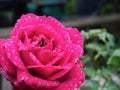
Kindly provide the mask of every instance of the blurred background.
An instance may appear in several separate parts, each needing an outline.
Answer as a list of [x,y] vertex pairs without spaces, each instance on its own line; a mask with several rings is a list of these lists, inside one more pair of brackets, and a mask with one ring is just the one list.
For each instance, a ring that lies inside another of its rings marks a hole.
[[[52,16],[56,18],[62,22],[66,27],[75,27],[79,29],[82,33],[85,40],[85,51],[84,56],[80,58],[83,61],[84,65],[83,71],[84,70],[86,74],[86,80],[84,84],[81,88],[80,90],[120,90],[120,29],[120,0],[0,0],[0,38],[8,38],[13,26],[14,26],[17,20],[22,14],[33,13],[37,15],[41,15]],[[1,76],[0,77],[0,90],[12,90],[12,88],[9,83]]]
[[23,14],[29,13],[33,13],[39,15],[53,16],[60,20],[68,20],[72,19],[72,20],[77,18],[77,19],[81,17],[83,18],[84,17],[105,15],[116,14],[120,12],[120,1],[118,0],[94,0],[94,2],[91,0],[19,0],[21,1],[15,0],[0,0],[0,27],[13,26],[18,18]]

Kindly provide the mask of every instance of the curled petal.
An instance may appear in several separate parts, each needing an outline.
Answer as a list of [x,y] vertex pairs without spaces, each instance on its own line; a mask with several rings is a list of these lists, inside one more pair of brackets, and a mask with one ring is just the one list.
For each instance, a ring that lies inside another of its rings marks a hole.
[[[51,78],[52,80],[55,80],[56,78],[62,77],[66,73],[65,71],[69,71],[72,68],[72,65],[71,64],[67,64],[63,66],[51,66],[51,65],[36,65],[36,66],[28,66],[28,69],[33,73],[33,75],[37,76],[42,78],[48,78],[50,79],[49,77],[53,77]],[[59,74],[59,76],[56,76],[56,73],[58,75],[58,73],[61,73],[61,74]],[[54,77],[55,75],[56,77]],[[61,72],[62,72],[62,73]]]
[[28,87],[33,88],[31,89],[36,89],[44,87],[48,88],[55,87],[59,85],[59,82],[57,80],[51,81],[46,80],[39,78],[33,76],[28,73],[30,72],[20,70],[19,68],[17,74],[17,79],[19,80],[16,80],[20,83],[21,83],[25,82],[23,83]]
[[5,47],[5,52],[8,52],[6,53],[7,55],[7,56],[12,63],[17,67],[22,69],[26,69],[21,59],[19,54],[18,50],[17,46],[18,48],[17,43],[18,43],[16,39],[12,39],[14,40],[10,40],[4,43]]
[[83,48],[82,48],[78,45],[72,45],[71,47],[72,53],[69,60],[69,63],[75,63],[78,58],[78,57],[82,56],[84,51],[83,52]]
[[68,67],[54,74],[47,79],[50,80],[54,80],[59,79],[59,78],[64,76],[64,75],[70,71],[73,66],[70,64],[65,64],[66,67]]
[[37,50],[39,51],[35,52],[35,56],[38,58],[41,63],[45,65],[52,61],[57,55],[58,57],[57,53],[58,54],[57,52],[53,52],[49,50],[40,49],[42,50]]
[[40,65],[41,63],[34,55],[33,53],[28,50],[22,50],[20,54],[21,54],[21,58],[24,63],[26,66],[33,65]]
[[[65,48],[65,49],[62,54],[61,58],[57,59],[59,60],[54,61],[54,63],[51,64],[56,65],[63,65],[67,63],[68,63],[71,58],[72,52],[70,47],[71,45],[69,47]],[[52,61],[52,62],[53,62],[53,61]]]
[[56,90],[69,90],[67,89],[71,90],[75,90],[74,89],[79,87],[83,84],[85,77],[84,73],[82,71],[79,67],[80,66],[74,65],[74,67],[63,77],[59,79],[61,84],[59,85],[61,86],[56,87]]

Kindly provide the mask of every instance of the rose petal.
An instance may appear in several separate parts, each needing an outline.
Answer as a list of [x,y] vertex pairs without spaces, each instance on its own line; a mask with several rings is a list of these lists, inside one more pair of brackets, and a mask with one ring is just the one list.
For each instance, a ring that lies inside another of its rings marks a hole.
[[3,51],[0,47],[0,51],[1,49],[2,53],[0,53],[0,62],[2,69],[9,73],[9,74],[14,75],[16,74],[16,68],[14,66],[7,57],[5,51],[4,53],[4,49]]
[[18,51],[17,44],[18,43],[16,39],[12,39],[14,40],[10,40],[5,43],[5,52],[7,52],[7,55],[11,62],[17,67],[22,69],[26,69],[21,59]]
[[83,84],[85,77],[84,73],[82,71],[79,67],[80,66],[74,65],[74,67],[63,77],[59,79],[61,84],[59,85],[61,86],[56,87],[56,90],[69,90],[67,89],[71,90],[75,90],[74,89],[79,87]]
[[66,48],[65,47],[64,54],[62,56],[62,58],[61,58],[52,64],[55,65],[63,65],[67,63],[70,63],[74,64],[80,55],[81,56],[83,54],[83,50],[79,45],[75,45],[71,44]]
[[47,50],[42,49],[38,51],[35,53],[35,55],[39,60],[41,63],[45,65],[50,62],[57,56],[59,56],[57,54],[59,53],[55,52],[54,52]]
[[77,58],[83,55],[83,48],[82,48],[78,45],[72,45],[71,47],[72,53],[69,60],[69,63],[75,63],[77,59],[78,60],[79,59]]
[[[54,41],[53,42],[53,46],[56,48],[60,47],[59,46],[63,47],[64,45],[65,39],[64,41],[61,37],[61,35],[60,35],[56,32],[54,28],[53,28],[47,24],[43,24],[45,23],[42,24],[38,26],[36,26],[37,31],[35,32],[37,32],[41,35],[42,35],[50,40]],[[64,33],[64,35],[65,35],[65,34]]]
[[55,80],[59,79],[59,78],[64,76],[65,74],[69,72],[73,65],[71,64],[66,64],[66,66],[65,64],[66,68],[54,74],[47,79],[50,80]]
[[[62,30],[61,29],[65,30],[63,29],[65,29],[64,25],[59,22],[58,20],[53,17],[49,16],[50,17],[47,17],[46,23],[55,28],[56,31],[57,29],[57,32],[61,32]],[[52,22],[52,23],[51,24],[51,22]]]
[[17,22],[14,28],[13,27],[13,31],[11,33],[11,37],[14,36],[15,36],[22,31],[20,30],[23,29],[27,27],[28,28],[34,27],[35,26],[41,23],[46,17],[44,16],[40,16],[40,17],[33,14],[25,14],[27,15],[22,15],[21,17]]
[[15,67],[13,65],[7,57],[6,53],[4,47],[5,49],[4,44],[4,43],[8,41],[4,40],[0,40],[0,64],[3,70],[4,70],[10,74],[13,75],[15,75],[16,71]]
[[68,63],[69,59],[70,60],[72,52],[70,46],[66,48],[65,48],[64,52],[62,54],[61,58],[56,61],[57,62],[51,63],[54,65],[63,65],[67,63]]
[[[56,65],[61,65],[59,64],[62,62],[58,63],[63,56],[64,54],[64,52],[60,52],[62,53],[58,53],[56,57],[45,65],[54,65],[52,66]],[[58,64],[56,64],[56,63],[57,63]]]
[[33,55],[35,54],[33,54],[28,50],[22,50],[20,54],[21,54],[22,61],[23,61],[26,66],[33,65],[38,65],[42,63]]
[[0,74],[1,72],[3,76],[13,84],[17,83],[16,82],[16,76],[14,76],[10,74],[6,71],[2,69],[0,69]]
[[[58,66],[44,65],[40,65],[32,66],[28,66],[28,69],[34,74],[32,75],[38,76],[42,78],[47,78],[52,75],[53,77],[53,74],[60,72],[64,70],[68,70],[73,66],[71,64],[67,64],[64,66]],[[58,75],[61,76],[61,75],[62,74]],[[55,80],[55,79],[54,78],[54,80]]]
[[35,77],[30,75],[29,72],[20,70],[21,69],[18,69],[17,76],[18,80],[16,80],[20,83],[23,83],[23,81],[25,86],[26,84],[26,86],[31,88],[36,89],[44,87],[48,88],[53,87],[55,87],[59,85],[59,82],[55,80],[54,81],[50,81],[39,78]]
[[[16,35],[19,37],[15,37],[26,43],[26,40],[28,44],[28,36],[30,39],[30,36],[32,40],[32,36],[38,36],[42,35],[43,36],[47,39],[49,39],[49,41],[52,41],[52,49],[62,48],[66,45],[65,42],[65,40],[67,44],[67,41],[70,41],[65,39],[64,41],[61,37],[63,37],[56,33],[57,32],[53,29],[55,28],[51,28],[46,24],[39,24],[41,25],[37,25],[33,27],[25,27],[24,29],[22,28],[23,29],[18,28],[22,31],[19,32],[19,35]],[[68,34],[66,32],[66,36],[64,32],[64,37],[68,38]],[[49,46],[45,47],[43,48],[49,48],[47,47]],[[29,46],[29,44],[26,45]]]
[[[62,25],[59,21],[54,18],[50,16],[48,17],[47,18],[45,22],[46,23],[54,29],[56,30],[54,31],[58,33],[57,34],[61,36],[62,40],[64,41],[64,45],[68,44],[69,44],[71,40],[70,41],[70,37],[68,33],[68,31],[67,33],[65,29],[67,29],[63,26],[65,25]],[[51,24],[51,22],[52,22],[52,23]],[[64,47],[65,47],[66,46],[64,46]]]
[[16,68],[14,66],[7,57],[6,53],[4,49],[5,47],[4,48],[4,43],[8,41],[6,40],[0,39],[0,73],[4,74],[2,75],[4,76],[13,83],[17,80],[15,79],[16,75]]
[[83,48],[84,42],[82,35],[79,31],[78,29],[74,28],[66,28],[65,30],[69,33],[70,37],[70,39],[71,39],[73,44],[80,45],[81,47],[82,48]]
[[[24,46],[25,44],[28,48],[29,47],[30,41],[26,32],[24,30],[23,35],[25,36],[21,36],[24,40],[23,39]],[[21,39],[20,38],[20,40],[21,40]]]
[[7,41],[5,39],[0,39],[0,44],[1,46]]

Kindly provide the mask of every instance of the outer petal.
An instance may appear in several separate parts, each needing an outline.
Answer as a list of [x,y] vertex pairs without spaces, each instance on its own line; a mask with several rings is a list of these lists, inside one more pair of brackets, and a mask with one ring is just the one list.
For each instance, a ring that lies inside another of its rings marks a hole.
[[10,39],[9,41],[5,42],[4,46],[5,44],[5,52],[7,52],[7,56],[12,63],[17,67],[22,69],[26,69],[20,57],[18,50],[18,46],[17,45],[18,43],[16,39]]
[[77,62],[75,61],[79,59],[77,58],[83,55],[83,48],[80,47],[80,45],[74,45],[74,43],[71,47],[72,53],[68,62],[70,63],[74,63]]
[[79,31],[78,29],[74,28],[66,28],[65,30],[69,33],[70,37],[70,39],[71,39],[73,44],[80,45],[82,49],[83,47],[84,41],[82,35]]
[[[55,33],[56,31],[58,35],[60,35],[63,40],[65,45],[69,43],[70,43],[71,40],[70,39],[68,32],[66,32],[66,30],[64,29],[66,29],[63,24],[62,24],[56,19],[50,16],[48,17],[47,18],[45,22],[46,24],[55,29]],[[51,22],[52,22],[52,23],[51,24]],[[64,47],[65,47],[65,46],[64,45]]]
[[22,15],[21,17],[17,22],[14,28],[13,29],[12,34],[11,32],[11,36],[16,36],[21,30],[22,29],[26,28],[27,27],[33,27],[39,24],[39,22],[42,22],[45,18],[45,16],[42,16],[40,17],[33,14],[25,14],[27,15]]
[[20,70],[19,68],[17,74],[18,81],[17,79],[18,83],[24,83],[24,85],[26,85],[28,87],[32,88],[33,90],[36,89],[44,87],[46,88],[50,88],[54,87],[59,86],[59,82],[55,80],[54,81],[50,81],[39,78],[33,76],[28,73],[30,72]]
[[5,47],[0,45],[0,64],[3,70],[4,70],[10,74],[13,75],[15,75],[16,71],[15,67],[10,61],[8,58],[4,49],[4,48]]
[[[61,58],[60,58],[57,60],[53,62],[52,60],[51,64],[56,66],[57,65],[63,65],[67,63],[68,63],[71,58],[72,53],[71,49],[70,45],[71,46],[70,44],[69,47],[65,48],[62,54],[60,55],[62,55]],[[72,64],[74,64],[73,62]]]
[[[71,64],[70,66],[65,69],[62,70],[54,74],[47,79],[49,80],[56,80],[61,78],[62,77],[71,70],[72,66]],[[67,64],[66,65],[67,67]],[[68,65],[69,65],[69,64],[68,63]]]
[[[65,29],[64,25],[59,22],[58,20],[53,17],[49,16],[50,17],[47,17],[46,23],[52,27],[55,28],[56,31],[59,32],[63,31]],[[63,29],[63,30],[62,31],[62,29]]]
[[74,90],[76,88],[80,87],[84,81],[85,77],[84,73],[82,71],[78,65],[74,65],[74,66],[65,76],[60,79],[59,79],[61,84],[60,85],[58,88],[57,86],[55,90]]
[[5,49],[4,44],[4,43],[8,41],[2,39],[2,41],[0,38],[0,72],[9,80],[13,83],[15,82],[16,72],[16,68],[15,67],[10,61],[7,57],[6,53],[4,47]]

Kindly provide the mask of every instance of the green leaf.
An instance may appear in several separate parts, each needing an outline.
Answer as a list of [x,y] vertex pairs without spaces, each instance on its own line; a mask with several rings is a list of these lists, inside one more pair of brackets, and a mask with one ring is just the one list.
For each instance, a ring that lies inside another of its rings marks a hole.
[[114,56],[112,57],[116,56],[120,57],[120,48],[117,49],[116,48],[112,56]]
[[105,51],[102,51],[100,52],[102,57],[105,59],[108,59],[109,51],[108,53],[105,49]]
[[101,71],[101,75],[104,77],[109,79],[110,78],[112,73],[114,73],[112,71],[106,68],[102,68]]
[[120,87],[115,84],[114,82],[110,81],[106,81],[104,87],[108,90],[120,90]]
[[111,63],[112,65],[120,67],[120,57],[116,57],[118,56],[114,57],[113,56]]
[[92,29],[87,32],[83,30],[81,32],[85,40],[87,40],[94,37],[99,35],[100,33],[105,32],[106,32],[106,29],[102,28],[100,29]]
[[101,44],[97,43],[90,43],[86,45],[85,48],[88,49],[89,49],[97,51],[101,51],[105,49],[105,46]]
[[86,54],[86,55],[81,56],[80,59],[81,61],[82,59],[84,64],[88,63],[91,59],[91,57],[90,56]]
[[112,64],[120,66],[120,47],[119,49],[115,49],[111,56],[108,60],[107,64]]
[[103,33],[102,29],[93,29],[89,31],[89,35],[90,37],[94,37],[101,33],[102,31]]
[[94,56],[94,60],[96,60],[100,57],[101,53],[99,53]]
[[107,32],[103,32],[98,35],[99,39],[103,41],[103,42],[109,46],[114,46],[115,39],[113,35]]
[[83,69],[83,70],[85,73],[87,77],[93,77],[97,75],[97,70],[93,69],[95,68],[90,67],[86,67],[84,68]]
[[84,39],[86,40],[90,39],[89,38],[88,32],[85,32],[83,29],[81,32],[83,36]]
[[86,80],[85,84],[82,86],[80,90],[98,90],[99,86],[99,83],[97,81],[91,80]]

